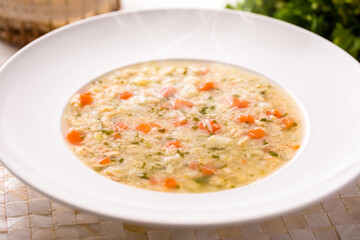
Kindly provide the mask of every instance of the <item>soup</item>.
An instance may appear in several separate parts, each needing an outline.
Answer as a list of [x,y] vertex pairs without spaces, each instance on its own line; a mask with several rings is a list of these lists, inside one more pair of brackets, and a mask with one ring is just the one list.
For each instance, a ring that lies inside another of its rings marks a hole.
[[264,77],[246,71],[234,66],[211,62],[199,61],[173,61],[169,60],[136,64],[116,70],[101,77],[90,83],[73,96],[66,107],[63,117],[63,127],[64,135],[69,147],[82,162],[95,171],[112,180],[132,186],[156,191],[186,193],[209,192],[235,188],[255,182],[274,172],[292,159],[300,146],[303,135],[303,117],[295,101],[284,90]]

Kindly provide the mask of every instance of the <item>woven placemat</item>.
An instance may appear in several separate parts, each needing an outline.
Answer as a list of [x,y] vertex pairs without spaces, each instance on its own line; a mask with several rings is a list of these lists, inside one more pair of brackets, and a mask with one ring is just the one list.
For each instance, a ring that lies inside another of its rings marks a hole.
[[308,208],[289,215],[243,225],[224,227],[190,228],[176,229],[163,227],[141,226],[107,218],[77,210],[69,206],[64,205],[43,195],[23,183],[15,177],[5,168],[0,163],[0,240],[53,239],[87,239],[95,240],[99,239],[116,240],[314,240],[333,240],[337,239],[346,240],[360,240],[360,178],[348,185],[340,192],[329,197],[323,201]]

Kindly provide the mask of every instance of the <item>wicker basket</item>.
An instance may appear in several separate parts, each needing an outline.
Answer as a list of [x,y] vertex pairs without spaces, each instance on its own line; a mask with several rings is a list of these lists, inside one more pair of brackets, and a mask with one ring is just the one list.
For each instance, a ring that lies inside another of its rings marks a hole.
[[6,41],[14,44],[22,46],[30,42],[40,36],[54,29],[62,26],[74,21],[99,14],[120,9],[120,0],[0,0],[0,37]]

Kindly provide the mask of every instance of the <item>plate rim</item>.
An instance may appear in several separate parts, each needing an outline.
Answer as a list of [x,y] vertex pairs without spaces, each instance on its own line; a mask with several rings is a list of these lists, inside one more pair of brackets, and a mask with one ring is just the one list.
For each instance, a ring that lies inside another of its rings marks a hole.
[[[331,42],[320,36],[294,25],[275,19],[265,16],[241,11],[227,10],[215,10],[191,8],[161,8],[159,9],[131,10],[124,10],[112,12],[92,17],[75,22],[55,30],[37,39],[20,50],[16,53],[5,63],[0,67],[0,74],[9,65],[22,54],[22,52],[46,39],[51,36],[72,27],[105,18],[109,18],[127,14],[135,13],[165,11],[173,10],[180,11],[188,10],[195,11],[218,12],[228,12],[232,14],[242,14],[257,18],[265,19],[268,21],[279,23],[291,28],[294,28],[312,36],[313,37],[318,37],[331,43]],[[231,220],[219,222],[220,221],[198,222],[185,223],[162,221],[157,221],[157,222],[146,220],[142,220],[124,217],[117,214],[105,214],[96,210],[92,211],[91,208],[65,200],[53,193],[44,190],[40,187],[34,186],[32,182],[28,180],[32,177],[26,176],[20,176],[21,169],[17,171],[7,167],[9,166],[5,161],[10,161],[11,157],[6,153],[0,151],[0,159],[4,166],[18,178],[25,182],[25,183],[38,191],[43,193],[48,196],[53,197],[58,201],[92,213],[105,215],[112,218],[120,219],[125,221],[143,224],[177,226],[197,226],[224,225],[248,222],[259,220],[259,217],[253,217],[252,219],[236,221]],[[343,177],[343,181],[335,187],[331,187],[332,191],[324,191],[325,187],[321,189],[327,194],[318,194],[317,198],[312,198],[312,200],[296,205],[296,207],[289,207],[280,212],[270,213],[266,216],[262,216],[261,219],[267,219],[272,217],[289,213],[297,210],[300,208],[308,206],[336,192],[340,187],[344,186],[352,180],[358,177],[360,171],[350,177]],[[352,56],[337,46],[332,44],[349,56],[360,66],[360,63],[355,60]],[[9,159],[4,161],[4,159]]]

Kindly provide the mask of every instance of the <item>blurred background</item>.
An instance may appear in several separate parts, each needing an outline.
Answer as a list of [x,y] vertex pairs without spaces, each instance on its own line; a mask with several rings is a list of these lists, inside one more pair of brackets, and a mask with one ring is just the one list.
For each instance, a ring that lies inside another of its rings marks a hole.
[[38,37],[54,29],[83,18],[121,9],[128,10],[136,10],[154,8],[166,8],[183,7],[217,9],[227,9],[248,11],[272,17],[295,24],[311,31],[326,38],[342,48],[359,61],[360,61],[360,0],[237,0],[125,0],[5,0],[0,0],[0,52],[0,64],[20,48]]

